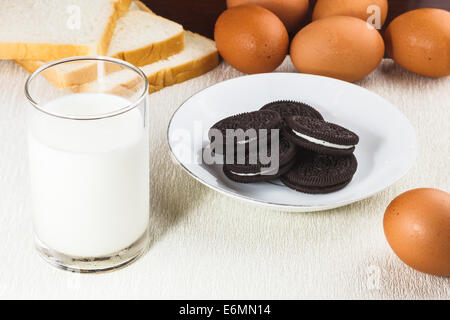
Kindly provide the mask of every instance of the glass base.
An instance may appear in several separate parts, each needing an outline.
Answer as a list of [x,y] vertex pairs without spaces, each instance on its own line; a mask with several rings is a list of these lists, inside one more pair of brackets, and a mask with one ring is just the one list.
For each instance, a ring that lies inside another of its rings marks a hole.
[[50,264],[64,270],[77,273],[97,273],[113,271],[125,267],[144,255],[148,247],[148,231],[146,231],[138,240],[128,247],[118,252],[105,256],[88,258],[90,257],[74,257],[56,251],[47,247],[35,236],[35,245],[41,257]]

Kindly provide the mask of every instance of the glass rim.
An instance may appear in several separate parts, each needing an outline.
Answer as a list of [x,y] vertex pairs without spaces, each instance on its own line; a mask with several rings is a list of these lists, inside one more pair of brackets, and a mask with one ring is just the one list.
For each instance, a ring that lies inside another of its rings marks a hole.
[[[48,62],[36,70],[30,75],[28,77],[25,83],[25,95],[30,104],[39,111],[51,116],[63,119],[72,120],[97,120],[114,117],[132,110],[141,104],[148,94],[149,86],[148,80],[144,72],[139,68],[123,60],[104,56],[79,56],[75,57],[70,57]],[[34,100],[29,91],[30,84],[34,78],[44,71],[55,66],[62,64],[77,61],[103,61],[120,65],[125,67],[137,73],[144,81],[144,90],[136,100],[126,106],[114,111],[90,116],[72,116],[68,115],[66,116],[54,113],[44,110],[39,103]]]

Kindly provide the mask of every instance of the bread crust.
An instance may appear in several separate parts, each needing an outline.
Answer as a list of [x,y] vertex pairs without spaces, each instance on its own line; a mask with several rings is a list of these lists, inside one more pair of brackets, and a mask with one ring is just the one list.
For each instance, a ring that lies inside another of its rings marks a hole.
[[117,20],[127,12],[131,4],[131,0],[118,0],[112,4],[114,7],[113,14],[111,17],[103,34],[102,39],[99,44],[97,49],[98,55],[106,55],[113,35],[117,24]]

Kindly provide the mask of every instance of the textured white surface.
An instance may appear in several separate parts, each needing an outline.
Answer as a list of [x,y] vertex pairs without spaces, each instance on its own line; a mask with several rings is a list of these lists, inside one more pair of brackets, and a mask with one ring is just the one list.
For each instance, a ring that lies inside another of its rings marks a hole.
[[[151,115],[152,225],[154,239],[148,254],[127,268],[112,273],[97,275],[73,274],[55,269],[41,260],[33,248],[31,217],[28,188],[25,128],[25,111],[28,107],[22,90],[27,74],[11,62],[0,62],[0,298],[166,298],[271,298],[275,299],[326,298],[345,298],[450,299],[450,279],[422,274],[404,265],[391,251],[384,237],[382,226],[383,213],[390,200],[400,193],[414,187],[434,187],[449,190],[450,165],[449,158],[450,79],[428,79],[403,71],[387,59],[375,72],[358,84],[390,100],[408,117],[417,131],[420,145],[418,161],[405,178],[387,190],[369,199],[338,209],[316,213],[296,214],[273,211],[236,201],[209,190],[191,178],[171,161],[166,141],[166,128],[172,113],[184,100],[196,92],[219,81],[241,75],[223,63],[215,70],[201,77],[151,95]],[[293,72],[292,64],[287,60],[279,70]]]

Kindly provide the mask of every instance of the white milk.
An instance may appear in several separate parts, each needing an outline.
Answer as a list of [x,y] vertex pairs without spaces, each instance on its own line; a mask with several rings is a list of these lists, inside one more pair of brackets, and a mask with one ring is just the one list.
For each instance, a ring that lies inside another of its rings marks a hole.
[[[83,257],[98,257],[117,252],[128,247],[141,237],[147,229],[149,217],[149,151],[147,129],[144,125],[144,118],[139,108],[135,109],[117,116],[99,120],[64,120],[35,111],[30,115],[29,136],[29,157],[34,214],[33,219],[36,234],[40,241],[50,248],[67,255]],[[52,101],[43,108],[51,113],[66,114],[98,114],[114,111],[130,104],[128,100],[112,95],[96,93],[85,93],[66,96]]]

